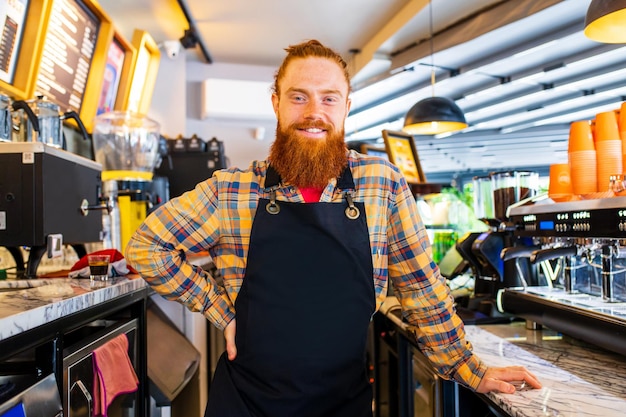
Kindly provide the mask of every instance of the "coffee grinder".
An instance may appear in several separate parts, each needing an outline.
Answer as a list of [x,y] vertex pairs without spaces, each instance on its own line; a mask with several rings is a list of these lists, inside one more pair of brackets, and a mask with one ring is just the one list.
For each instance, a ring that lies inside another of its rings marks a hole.
[[103,220],[104,238],[103,243],[105,248],[113,248],[123,252],[132,235],[145,219],[153,202],[151,193],[154,167],[160,162],[160,125],[155,121],[140,114],[123,111],[115,111],[99,115],[95,120],[93,138],[95,158],[103,166],[102,177],[103,185],[101,199],[113,207],[110,213],[104,214]]
[[[475,302],[488,315],[497,310],[492,306],[498,290],[505,287],[518,286],[521,278],[532,275],[534,268],[530,263],[528,258],[533,250],[532,242],[526,242],[514,237],[512,227],[509,222],[507,211],[510,205],[535,195],[538,189],[538,173],[528,171],[505,171],[489,173],[489,177],[475,177],[474,182],[474,201],[482,203],[482,207],[474,208],[482,221],[490,227],[489,231],[475,234],[461,244],[460,252],[473,266],[475,277]],[[503,257],[503,251],[509,252]]]

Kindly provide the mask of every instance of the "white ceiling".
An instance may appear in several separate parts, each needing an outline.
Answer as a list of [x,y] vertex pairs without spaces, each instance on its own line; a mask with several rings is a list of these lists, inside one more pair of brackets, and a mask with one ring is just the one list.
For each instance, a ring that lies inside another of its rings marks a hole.
[[[544,166],[567,161],[567,133],[571,121],[593,118],[597,112],[619,109],[621,101],[626,100],[626,50],[623,45],[601,44],[587,39],[582,33],[585,13],[591,0],[432,0],[433,42],[429,41],[429,0],[319,0],[315,1],[245,0],[101,0],[100,4],[122,30],[131,33],[136,28],[146,30],[159,42],[180,38],[188,25],[181,4],[186,11],[212,62],[278,66],[283,58],[285,46],[315,37],[342,53],[348,60],[353,76],[352,110],[345,127],[348,141],[377,141],[382,128],[399,130],[405,113],[415,102],[432,94],[430,80],[432,67],[436,67],[435,95],[453,98],[465,113],[470,126],[466,131],[445,137],[415,137],[425,174],[458,173]],[[186,58],[206,62],[199,46],[186,53]]]

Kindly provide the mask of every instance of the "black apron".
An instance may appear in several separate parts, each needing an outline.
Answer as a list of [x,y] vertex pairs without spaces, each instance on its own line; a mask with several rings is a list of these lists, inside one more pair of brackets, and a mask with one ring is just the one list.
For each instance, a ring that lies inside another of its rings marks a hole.
[[344,192],[347,203],[295,203],[275,201],[275,192],[280,180],[270,167],[266,181],[266,188],[273,188],[271,199],[260,199],[252,228],[248,261],[242,287],[235,302],[237,358],[229,362],[225,352],[219,359],[210,391],[205,417],[372,417],[372,394],[366,371],[366,351],[368,326],[375,307],[372,263],[368,232],[363,203],[352,203],[353,180],[349,168],[345,169],[336,186]]

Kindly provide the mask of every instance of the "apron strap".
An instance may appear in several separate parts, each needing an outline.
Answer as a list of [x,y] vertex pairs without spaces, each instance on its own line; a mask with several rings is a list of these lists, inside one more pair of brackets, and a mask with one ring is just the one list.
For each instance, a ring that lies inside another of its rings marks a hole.
[[[349,165],[347,165],[342,172],[337,182],[337,188],[341,190],[355,190],[355,186],[352,174]],[[264,185],[266,189],[269,189],[277,186],[280,184],[281,180],[280,174],[274,169],[272,165],[269,165],[266,174],[265,184]]]
[[349,165],[347,165],[344,169],[342,173],[337,182],[337,188],[341,190],[356,190],[353,178]]
[[274,169],[272,165],[269,165],[266,173],[265,186],[266,189],[276,187],[280,184],[281,180],[281,178],[277,171]]

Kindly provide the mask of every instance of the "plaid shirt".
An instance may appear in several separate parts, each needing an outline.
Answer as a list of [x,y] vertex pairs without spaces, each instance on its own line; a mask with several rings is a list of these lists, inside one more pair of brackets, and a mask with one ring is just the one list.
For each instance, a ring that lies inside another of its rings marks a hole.
[[[247,170],[231,169],[218,171],[209,179],[198,184],[195,189],[169,201],[149,216],[133,236],[126,249],[127,260],[157,292],[166,298],[184,304],[192,311],[199,311],[221,330],[235,317],[234,303],[244,278],[251,231],[259,198],[269,198],[269,192],[264,187],[267,161],[254,161]],[[462,322],[454,312],[453,301],[446,284],[432,258],[428,236],[417,211],[415,199],[398,169],[383,159],[350,151],[348,160],[356,188],[355,201],[363,202],[365,206],[374,274],[373,279],[377,310],[386,298],[389,279],[402,306],[404,316],[413,328],[422,351],[440,374],[476,388],[486,368],[471,352],[471,345],[466,341]],[[186,263],[186,254],[208,251],[223,278],[223,283],[218,283],[199,267]],[[277,200],[305,203],[297,187],[282,183],[277,192]],[[342,193],[335,188],[336,180],[332,180],[323,191],[320,202],[339,203],[344,201]]]

